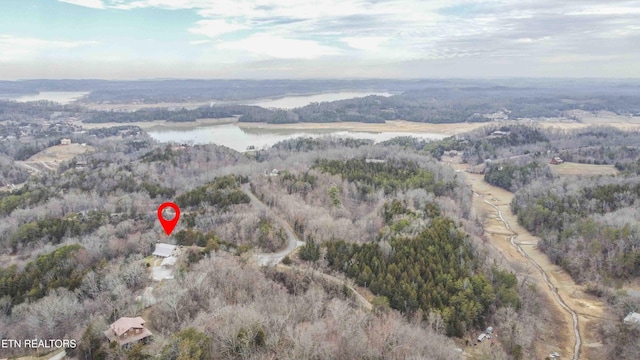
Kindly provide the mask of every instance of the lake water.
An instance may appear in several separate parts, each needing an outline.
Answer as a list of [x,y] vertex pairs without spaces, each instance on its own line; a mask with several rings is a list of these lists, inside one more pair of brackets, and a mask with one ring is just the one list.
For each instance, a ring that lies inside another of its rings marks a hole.
[[220,125],[204,126],[190,129],[162,127],[148,129],[147,133],[153,138],[161,142],[189,143],[198,144],[207,144],[211,143],[226,146],[238,151],[246,151],[248,146],[253,146],[257,149],[269,148],[276,143],[285,140],[300,137],[309,137],[316,138],[324,136],[331,136],[370,139],[376,142],[385,141],[400,136],[412,136],[422,139],[432,140],[445,138],[447,135],[428,133],[384,132],[372,132],[348,131],[337,129],[308,130],[286,129],[242,128],[235,124],[224,124]]
[[327,93],[311,95],[292,95],[274,99],[268,99],[244,103],[247,105],[252,105],[270,108],[293,109],[293,108],[302,107],[314,102],[325,102],[342,100],[365,97],[372,95],[384,96],[386,97],[394,95],[388,92],[333,92],[331,93]]
[[14,100],[18,102],[25,102],[45,100],[50,101],[57,102],[61,104],[68,104],[72,102],[81,98],[90,92],[42,92],[32,95],[27,95],[15,97],[7,97],[7,99]]

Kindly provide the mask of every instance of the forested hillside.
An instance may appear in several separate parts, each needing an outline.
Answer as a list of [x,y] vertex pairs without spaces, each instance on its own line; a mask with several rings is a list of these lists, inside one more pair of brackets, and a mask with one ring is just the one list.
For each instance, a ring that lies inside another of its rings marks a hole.
[[[373,357],[457,359],[456,345],[443,335],[471,338],[476,330],[499,319],[510,322],[530,318],[536,302],[534,289],[517,286],[520,282],[478,238],[479,230],[468,200],[471,195],[456,174],[418,151],[425,144],[402,148],[390,142],[382,146],[356,139],[296,139],[277,144],[271,149],[246,155],[215,145],[181,146],[154,143],[140,129],[129,127],[112,130],[98,130],[72,135],[95,150],[61,163],[56,170],[35,172],[16,190],[0,193],[0,242],[2,246],[0,276],[0,335],[4,338],[78,338],[78,348],[67,353],[77,359],[111,359],[153,356],[208,359],[213,353],[225,358],[258,358],[273,354],[280,358],[369,358]],[[127,350],[108,345],[102,332],[121,316],[143,316],[154,334],[154,342]],[[261,268],[255,263],[254,255],[281,251],[289,240],[283,220],[307,243],[290,271]],[[150,279],[157,262],[149,256],[158,240],[183,246],[173,278],[158,284]],[[508,343],[486,351],[493,354],[529,354],[533,349],[534,320]],[[172,200],[182,207],[180,223],[168,238],[155,218],[158,204]],[[351,280],[377,294],[374,312],[361,309],[350,294]],[[308,277],[308,265],[338,279],[332,283]],[[250,200],[246,191],[253,191],[270,209],[265,211]],[[15,156],[14,150],[4,142],[3,156]],[[24,355],[28,350],[12,349],[6,356]],[[278,176],[265,176],[273,168],[282,169]],[[359,258],[362,267],[343,264]],[[330,250],[339,244],[345,251]],[[8,169],[17,164],[7,161]]]
[[[639,344],[627,340],[638,331],[619,324],[630,311],[640,311],[640,303],[636,285],[640,270],[640,228],[638,224],[638,197],[640,193],[638,173],[638,147],[640,136],[639,131],[623,131],[612,127],[596,126],[573,130],[509,123],[502,123],[480,128],[465,134],[426,144],[422,150],[443,161],[468,163],[467,171],[482,174],[485,182],[515,193],[510,207],[521,225],[539,238],[536,248],[546,253],[550,261],[566,270],[584,292],[575,299],[599,297],[610,316],[596,325],[598,334],[595,338],[603,339],[603,354],[626,357],[640,349]],[[536,253],[523,242],[524,252]],[[486,201],[496,201],[501,195],[492,195]],[[574,308],[579,314],[579,307]]]
[[[253,189],[266,203],[271,205],[286,217],[300,237],[306,242],[292,262],[349,278],[375,295],[374,308],[383,313],[393,309],[428,322],[448,335],[464,337],[497,321],[515,321],[527,318],[532,305],[532,288],[519,286],[519,280],[511,271],[492,266],[493,261],[502,262],[478,239],[482,232],[470,207],[471,193],[456,173],[419,152],[424,144],[399,140],[380,146],[360,146],[349,152],[354,155],[347,160],[315,158],[318,153],[314,145],[301,146],[304,140],[287,141],[287,148],[301,149],[297,157],[303,163],[312,165],[310,169],[296,172],[289,170],[277,178],[268,177],[252,182]],[[518,329],[519,335],[510,338],[503,351],[517,358],[534,351],[532,337],[536,322],[528,320],[532,327]],[[409,147],[397,147],[396,143],[417,145]]]
[[605,279],[627,279],[640,276],[640,230],[637,205],[640,200],[640,178],[635,176],[621,179],[612,178],[588,179],[561,179],[548,183],[538,183],[519,191],[513,201],[512,206],[513,211],[518,214],[518,221],[529,230],[541,236],[543,240],[540,248],[544,250],[554,262],[559,264],[569,271],[576,280],[600,282]]

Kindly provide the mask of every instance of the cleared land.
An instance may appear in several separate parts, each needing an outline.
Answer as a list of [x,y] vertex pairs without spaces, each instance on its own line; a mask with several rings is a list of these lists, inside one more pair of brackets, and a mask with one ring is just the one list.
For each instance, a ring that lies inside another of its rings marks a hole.
[[264,123],[238,123],[238,127],[247,128],[280,129],[307,130],[311,129],[324,130],[332,129],[373,132],[398,132],[415,133],[429,133],[451,135],[459,134],[487,125],[487,123],[468,123],[446,124],[421,123],[402,120],[392,120],[385,123],[369,123],[347,122],[315,123],[270,124]]
[[566,163],[551,166],[552,171],[555,175],[562,176],[580,175],[587,176],[612,175],[617,175],[618,173],[617,169],[612,165],[595,165],[565,162]]
[[58,162],[65,161],[69,160],[78,155],[88,152],[94,151],[94,147],[90,146],[78,144],[72,144],[68,145],[58,145],[50,147],[34,155],[27,160],[29,161],[52,162]]
[[[554,290],[566,305],[577,314],[579,330],[582,341],[579,359],[594,359],[603,358],[603,354],[598,350],[602,347],[598,330],[601,319],[608,317],[605,304],[593,296],[586,294],[583,287],[575,283],[569,274],[558,266],[551,263],[546,255],[537,248],[538,239],[517,223],[517,217],[511,212],[510,203],[513,198],[513,193],[486,183],[483,179],[483,175],[464,173],[466,181],[477,195],[474,197],[473,204],[476,211],[486,214],[485,231],[490,243],[516,268],[520,269],[536,287],[543,298],[540,300],[545,304],[540,314],[545,326],[539,334],[538,349],[538,358],[543,358],[553,351],[558,351],[565,358],[571,358],[574,352],[575,340],[572,315],[565,310],[555,298],[553,292],[546,283],[543,275],[531,262],[535,262],[547,276]],[[510,241],[512,235],[517,235],[514,241],[531,260],[520,254]],[[456,169],[462,169],[467,165],[454,165]],[[511,229],[506,228],[505,222],[509,224]],[[496,209],[500,210],[502,218]]]
[[70,160],[75,156],[94,151],[93,147],[88,145],[84,146],[80,144],[71,144],[69,145],[58,145],[50,147],[32,156],[27,161],[16,161],[16,163],[24,167],[29,171],[33,173],[37,173],[44,170],[55,171],[61,162]]
[[138,122],[118,123],[114,122],[98,123],[88,123],[78,122],[76,123],[86,129],[105,128],[109,128],[119,126],[137,126],[144,130],[149,130],[155,128],[161,128],[190,129],[204,126],[223,125],[221,124],[238,123],[238,117],[232,117],[230,118],[220,118],[212,119],[208,118],[198,119],[193,122],[170,122],[163,120],[159,120],[144,122]]

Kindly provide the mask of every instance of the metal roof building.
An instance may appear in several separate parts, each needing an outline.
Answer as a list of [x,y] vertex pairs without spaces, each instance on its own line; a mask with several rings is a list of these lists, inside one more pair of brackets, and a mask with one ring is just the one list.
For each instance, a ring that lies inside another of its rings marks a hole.
[[154,256],[164,257],[168,257],[174,255],[174,253],[177,247],[174,245],[163,243],[157,243],[156,246],[155,250],[153,253]]

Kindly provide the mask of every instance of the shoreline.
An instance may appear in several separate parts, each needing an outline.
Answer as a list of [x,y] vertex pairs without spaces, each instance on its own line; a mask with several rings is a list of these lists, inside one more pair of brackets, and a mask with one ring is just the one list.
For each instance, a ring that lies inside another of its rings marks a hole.
[[322,123],[301,123],[279,124],[269,124],[262,122],[253,123],[241,122],[237,124],[240,128],[290,130],[337,130],[380,133],[383,132],[426,133],[446,135],[454,135],[469,131],[486,125],[489,123],[456,123],[440,124],[413,122],[404,120],[390,120],[383,123],[336,122]]
[[305,122],[281,124],[270,124],[263,122],[239,122],[237,116],[229,118],[210,118],[198,119],[192,122],[169,122],[165,120],[159,120],[144,122],[117,123],[113,122],[101,123],[77,123],[86,129],[107,128],[126,125],[137,126],[146,131],[156,129],[192,130],[201,127],[206,127],[220,125],[234,124],[243,129],[282,130],[330,130],[380,133],[388,132],[410,133],[425,133],[452,136],[460,134],[490,125],[509,125],[522,124],[535,125],[547,128],[553,127],[566,130],[571,130],[594,126],[609,126],[624,130],[640,130],[640,123],[635,118],[631,121],[605,121],[597,122],[593,121],[583,122],[570,121],[560,118],[545,120],[526,119],[514,121],[513,120],[496,122],[452,123],[435,124],[431,123],[413,122],[405,120],[389,120],[383,123],[340,122],[312,123]]
[[[124,110],[131,111],[135,111],[143,109],[149,109],[158,108],[162,109],[169,108],[195,108],[212,104],[225,106],[228,105],[261,106],[254,104],[270,101],[275,101],[289,97],[307,97],[330,94],[334,94],[349,93],[365,95],[364,94],[374,95],[382,93],[390,94],[381,96],[392,96],[401,94],[403,92],[384,90],[341,89],[339,90],[318,91],[295,93],[288,93],[279,95],[260,97],[252,99],[228,100],[215,99],[183,102],[168,102],[146,103],[109,103],[87,102],[82,102],[82,97],[75,99],[72,103],[86,108],[91,110],[108,111],[120,111]],[[362,96],[357,96],[348,99],[358,98]],[[329,101],[338,101],[336,100],[326,100]],[[286,109],[293,109],[293,107]]]
[[230,118],[210,118],[196,119],[196,121],[188,122],[171,122],[164,120],[158,120],[142,122],[121,122],[123,123],[116,122],[90,123],[78,122],[77,124],[82,126],[85,129],[108,128],[119,126],[137,126],[146,131],[155,128],[172,129],[180,129],[189,130],[201,127],[238,123],[238,117],[234,117]]

